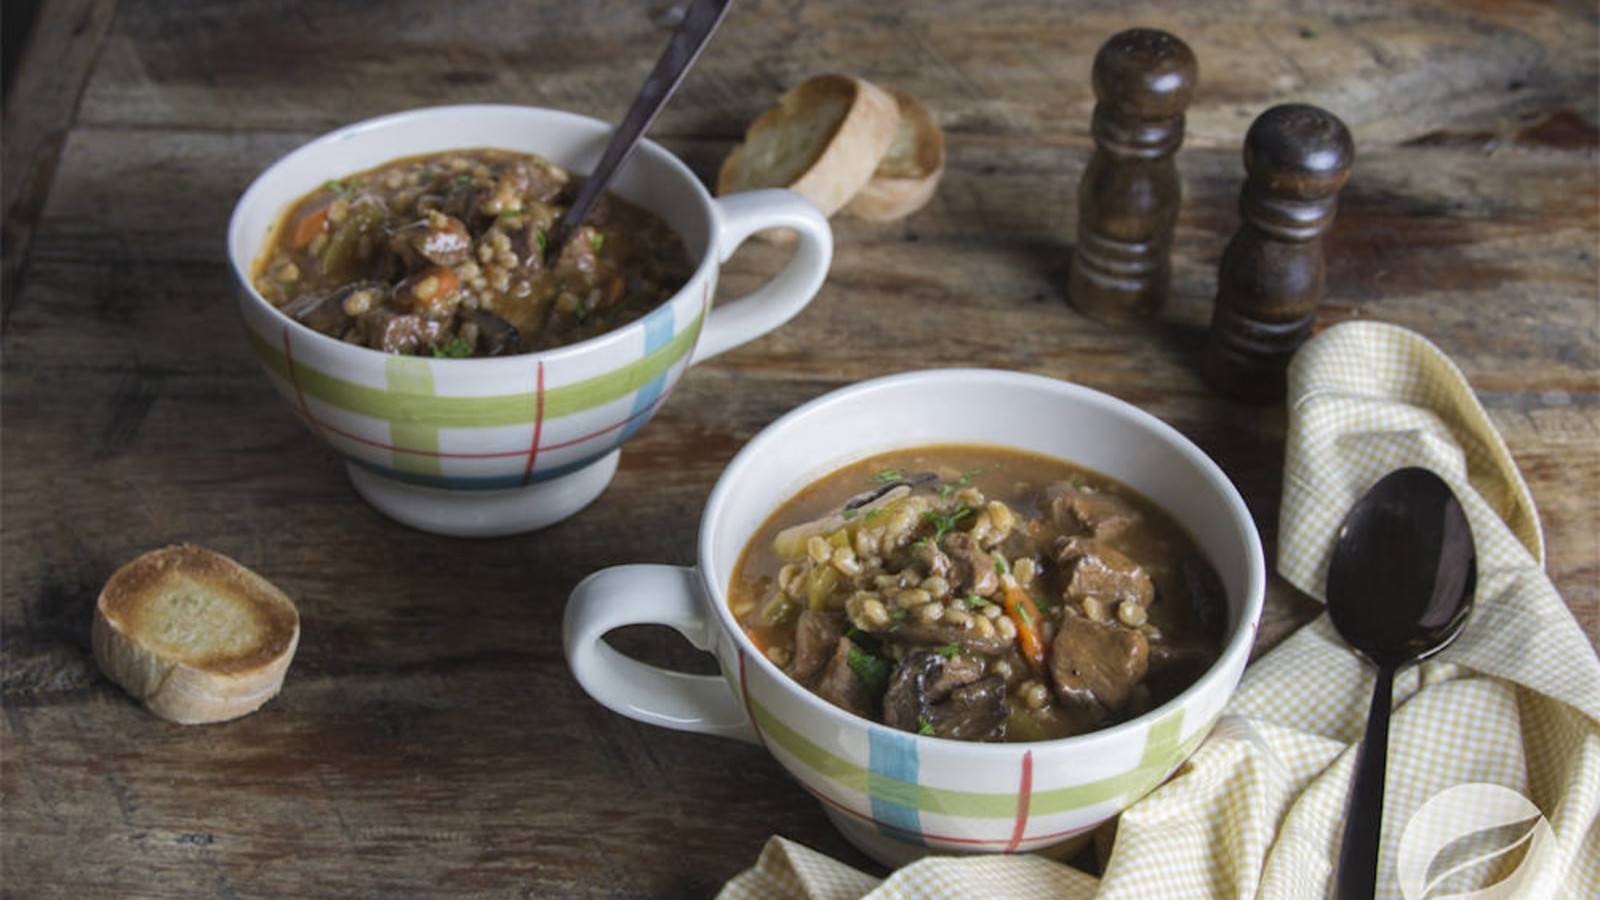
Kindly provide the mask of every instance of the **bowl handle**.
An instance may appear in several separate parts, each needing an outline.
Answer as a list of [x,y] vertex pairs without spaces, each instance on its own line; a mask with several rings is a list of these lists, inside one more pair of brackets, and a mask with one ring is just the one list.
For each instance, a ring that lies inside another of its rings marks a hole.
[[833,238],[827,219],[816,207],[795,191],[774,188],[732,194],[712,201],[718,211],[716,241],[718,263],[725,262],[744,241],[759,230],[789,228],[799,237],[795,252],[778,276],[744,297],[719,303],[709,314],[693,358],[697,363],[758,337],[788,321],[812,300],[828,275],[833,249]]
[[758,742],[758,738],[730,684],[721,677],[689,674],[649,665],[622,654],[604,640],[605,633],[625,625],[655,624],[673,627],[699,649],[711,651],[716,642],[716,626],[709,614],[709,601],[695,568],[639,564],[606,568],[587,577],[575,587],[566,608],[562,636],[568,663],[578,682],[591,697],[616,712],[653,725]]

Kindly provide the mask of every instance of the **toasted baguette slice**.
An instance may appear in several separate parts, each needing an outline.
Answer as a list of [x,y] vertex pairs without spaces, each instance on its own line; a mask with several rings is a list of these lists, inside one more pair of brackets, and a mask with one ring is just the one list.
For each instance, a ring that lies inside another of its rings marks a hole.
[[179,545],[148,552],[116,570],[98,599],[91,635],[96,659],[104,673],[161,717],[187,725],[227,720],[251,713],[279,692],[299,640],[299,615],[291,600],[267,580],[227,557],[193,545]]
[[776,105],[759,115],[747,129],[743,143],[734,148],[721,167],[717,187],[719,195],[760,188],[787,187],[803,195],[827,215],[833,215],[867,184],[893,139],[899,122],[898,106],[891,95],[865,80],[841,74],[825,74],[808,79],[781,96]]
[[894,139],[870,180],[845,208],[846,212],[867,220],[884,221],[905,217],[919,210],[933,197],[945,168],[945,141],[943,132],[925,105],[903,90],[891,87],[887,89],[897,102],[901,118]]

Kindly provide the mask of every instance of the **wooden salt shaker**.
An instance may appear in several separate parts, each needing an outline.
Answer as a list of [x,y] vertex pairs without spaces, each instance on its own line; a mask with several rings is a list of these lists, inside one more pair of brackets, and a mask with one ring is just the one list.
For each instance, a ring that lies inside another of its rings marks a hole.
[[1170,247],[1182,192],[1174,157],[1183,140],[1186,111],[1197,79],[1197,62],[1189,46],[1173,35],[1153,29],[1130,29],[1110,37],[1096,55],[1091,77],[1097,99],[1091,128],[1096,147],[1080,181],[1078,237],[1069,275],[1068,299],[1077,310],[1094,319],[1115,324],[1153,316],[1166,300],[1170,286]]
[[1240,194],[1242,224],[1227,246],[1219,266],[1218,288],[1203,366],[1203,376],[1219,393],[1248,402],[1273,402],[1284,397],[1288,360],[1309,335],[1324,292],[1325,266],[1321,239],[1335,217],[1338,193],[1349,177],[1354,157],[1353,141],[1345,125],[1334,115],[1313,105],[1289,104],[1271,108],[1257,118],[1247,133],[1243,155],[1247,175]]

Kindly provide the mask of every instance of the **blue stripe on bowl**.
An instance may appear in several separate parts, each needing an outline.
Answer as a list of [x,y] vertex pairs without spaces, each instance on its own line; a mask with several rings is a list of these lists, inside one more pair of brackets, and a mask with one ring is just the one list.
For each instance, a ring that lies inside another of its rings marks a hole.
[[872,814],[880,833],[907,842],[924,844],[917,797],[918,761],[916,739],[910,734],[890,729],[875,727],[868,730],[869,756],[868,791],[871,796]]
[[[650,418],[644,414],[658,402],[666,384],[669,369],[663,371],[637,390],[628,424],[623,429],[621,440],[626,441]],[[671,303],[664,304],[642,321],[645,333],[645,356],[653,353],[667,345],[674,337],[675,315]]]

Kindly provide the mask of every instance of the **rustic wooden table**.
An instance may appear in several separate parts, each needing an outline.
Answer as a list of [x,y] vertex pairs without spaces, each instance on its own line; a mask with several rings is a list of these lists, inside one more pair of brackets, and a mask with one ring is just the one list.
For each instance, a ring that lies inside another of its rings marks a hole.
[[[1543,514],[1551,574],[1591,640],[1600,638],[1600,204],[1597,27],[1592,2],[1328,1],[1316,15],[1257,0],[1203,12],[1192,4],[1113,0],[864,4],[835,0],[741,2],[652,132],[708,180],[749,119],[808,74],[845,69],[919,94],[949,132],[950,168],[934,203],[905,222],[877,225],[836,218],[837,256],[822,295],[781,331],[693,369],[658,417],[628,445],[612,488],[581,516],[541,533],[482,542],[431,537],[388,522],[356,498],[334,456],[290,416],[249,353],[233,306],[221,235],[236,196],[274,158],[321,131],[377,114],[429,104],[488,101],[560,107],[615,120],[665,42],[677,5],[660,2],[46,0],[7,93],[4,118],[3,739],[3,897],[704,897],[752,861],[773,832],[868,867],[829,827],[818,806],[756,747],[637,725],[592,703],[567,675],[558,634],[564,598],[582,575],[617,562],[691,562],[697,514],[722,465],[758,429],[798,403],[853,380],[922,367],[959,364],[1024,369],[1085,383],[1145,407],[1199,442],[1241,486],[1273,550],[1285,412],[1235,404],[1207,391],[1196,374],[1221,251],[1236,223],[1242,133],[1256,114],[1279,101],[1305,100],[1334,110],[1355,132],[1359,156],[1330,239],[1324,324],[1361,317],[1399,323],[1429,335],[1461,365],[1526,474]],[[284,693],[255,715],[214,727],[176,727],[147,714],[97,672],[87,643],[93,602],[111,570],[142,551],[179,540],[205,544],[257,568],[299,600],[305,635]],[[1185,197],[1174,249],[1174,299],[1155,323],[1117,330],[1088,322],[1063,302],[1078,180],[1089,152],[1090,58],[1110,33],[1139,24],[1170,28],[1194,46],[1202,72],[1181,157]],[[781,249],[749,245],[729,265],[723,292],[742,293],[782,263]],[[1264,645],[1306,620],[1316,606],[1279,582],[1273,585]],[[635,653],[704,665],[682,642],[648,630],[624,637]]]

